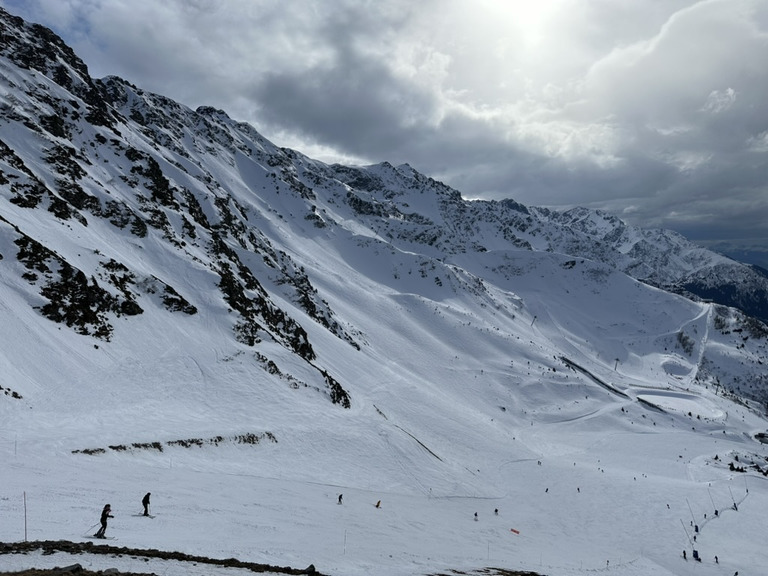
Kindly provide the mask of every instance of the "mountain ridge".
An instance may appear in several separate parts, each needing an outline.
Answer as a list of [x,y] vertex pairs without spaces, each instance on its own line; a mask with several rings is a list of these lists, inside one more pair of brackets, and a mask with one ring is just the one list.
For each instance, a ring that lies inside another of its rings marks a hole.
[[[273,144],[253,128],[208,105],[194,110],[112,76],[95,81],[51,33],[0,12],[0,162],[0,440],[3,515],[26,518],[18,494],[30,495],[30,539],[81,539],[106,501],[117,511],[109,528],[134,549],[156,547],[215,558],[235,557],[272,565],[316,565],[323,573],[403,575],[457,572],[481,574],[489,564],[569,576],[610,568],[615,575],[692,573],[679,554],[694,547],[679,523],[698,522],[703,574],[760,568],[766,561],[760,529],[767,500],[766,429],[768,330],[763,322],[732,307],[663,290],[699,271],[706,278],[749,271],[665,232],[637,230],[606,214],[583,209],[562,213],[513,201],[475,201],[407,165],[333,166]],[[125,513],[151,488],[155,517],[150,523]],[[62,557],[9,555],[9,566],[56,565]],[[122,558],[119,565],[188,575],[188,569]],[[0,523],[0,540],[19,540],[17,522]]]
[[[304,326],[273,298],[278,293],[317,323],[358,350],[354,326],[344,324],[318,292],[300,261],[306,259],[305,238],[328,233],[416,259],[419,277],[459,285],[482,284],[482,270],[460,281],[454,261],[462,255],[516,251],[549,252],[596,261],[664,290],[730,303],[741,302],[746,313],[761,307],[766,289],[750,268],[693,245],[675,233],[632,228],[613,216],[579,207],[562,213],[508,201],[466,201],[458,191],[419,173],[407,164],[395,167],[386,162],[365,167],[326,165],[291,150],[278,148],[245,123],[234,121],[223,111],[204,105],[194,111],[161,95],[148,93],[114,76],[92,81],[85,65],[52,31],[2,14],[6,79],[11,88],[31,87],[6,93],[0,114],[15,146],[0,138],[4,181],[18,220],[1,219],[16,234],[17,260],[26,268],[22,275],[47,303],[36,307],[42,315],[84,334],[109,340],[116,325],[111,319],[141,316],[146,298],[156,298],[169,312],[193,315],[199,310],[190,297],[191,286],[179,288],[175,279],[164,279],[158,269],[138,271],[124,264],[114,246],[138,246],[150,239],[169,259],[196,262],[198,280],[216,287],[228,309],[238,316],[233,328],[237,340],[251,347],[266,338],[275,340],[319,371],[333,401],[349,406],[349,396],[335,377],[320,366]],[[76,240],[68,249],[56,244],[61,237],[31,238],[20,226],[24,212],[38,213],[43,208],[61,224],[83,227],[77,234],[90,234],[98,223],[104,233],[90,238],[91,257],[85,259]],[[380,281],[396,286],[403,272],[393,268],[390,278],[379,269],[371,273]],[[291,234],[282,234],[280,221],[290,222]]]

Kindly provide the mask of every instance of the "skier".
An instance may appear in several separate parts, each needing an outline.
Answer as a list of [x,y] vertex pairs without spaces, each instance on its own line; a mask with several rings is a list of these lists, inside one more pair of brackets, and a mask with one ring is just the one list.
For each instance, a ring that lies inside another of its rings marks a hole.
[[497,507],[494,511],[494,513],[497,517],[498,515],[498,509]]
[[144,509],[143,515],[145,516],[149,516],[149,509],[150,499],[151,493],[148,492],[143,498],[142,500],[142,504]]
[[687,561],[687,555],[686,550],[683,550],[682,554],[685,561],[686,559]]
[[340,505],[342,504],[343,494],[339,494],[338,499],[338,504]]
[[379,502],[378,500],[375,506],[376,508],[380,508],[381,503],[380,499]]
[[107,518],[115,518],[111,513],[111,508],[110,504],[106,504],[101,513],[100,522],[101,526],[95,535],[96,538],[105,538],[105,532],[107,528]]
[[474,520],[477,521],[478,521],[478,515],[476,511],[474,514]]
[[701,562],[701,559],[697,550],[694,549],[693,552],[693,559],[699,562]]

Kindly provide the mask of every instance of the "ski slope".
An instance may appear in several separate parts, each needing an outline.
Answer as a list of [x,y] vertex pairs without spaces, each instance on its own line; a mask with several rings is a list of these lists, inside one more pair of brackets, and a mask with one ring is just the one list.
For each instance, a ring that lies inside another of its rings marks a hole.
[[[520,275],[511,307],[491,309],[461,298],[439,300],[416,294],[376,292],[362,278],[339,293],[330,289],[339,276],[319,276],[339,315],[362,329],[366,346],[350,355],[347,344],[308,324],[320,358],[342,378],[353,400],[349,411],[329,405],[322,392],[267,376],[254,360],[254,352],[220,332],[206,311],[170,325],[120,329],[113,342],[94,345],[88,337],[72,337],[43,362],[15,362],[13,386],[24,398],[0,403],[0,541],[85,539],[96,530],[101,506],[110,502],[115,516],[107,531],[112,544],[303,568],[311,564],[324,574],[406,576],[499,567],[566,576],[602,573],[616,576],[758,573],[768,560],[762,534],[768,495],[768,479],[749,466],[752,461],[766,468],[766,448],[752,437],[767,426],[758,410],[728,399],[693,380],[695,366],[687,356],[650,344],[666,331],[657,319],[639,320],[665,304],[670,332],[684,321],[707,322],[706,305],[669,306],[671,297],[652,290],[652,302],[635,296],[636,315],[626,312],[626,297],[588,294],[589,284],[570,283],[570,294],[550,292],[549,309],[567,308],[571,297],[595,322],[567,325],[543,313],[538,271]],[[92,555],[0,555],[3,571],[79,563],[96,571],[111,567],[160,574],[195,574],[196,568],[173,562]],[[29,360],[58,335],[59,327],[12,306],[3,348]],[[617,394],[557,359],[561,353],[622,393]],[[139,517],[141,496],[151,491],[153,519]],[[203,567],[200,574],[235,574],[237,569]],[[258,443],[240,443],[238,435],[259,436]],[[728,469],[737,456],[745,474]],[[283,350],[259,350],[279,359]],[[300,365],[291,364],[292,373],[301,379]],[[203,440],[185,447],[177,440]],[[691,560],[694,547],[703,562]]]
[[[6,39],[73,82],[72,86],[9,58],[22,52],[9,50],[0,64],[3,157],[0,198],[0,542],[59,540],[90,542],[104,504],[111,503],[110,544],[299,568],[314,565],[322,574],[402,576],[455,573],[488,574],[487,567],[560,576],[764,574],[768,561],[764,532],[768,495],[768,451],[754,436],[768,428],[763,405],[743,400],[768,363],[767,339],[749,335],[743,315],[646,286],[619,272],[609,247],[560,224],[498,204],[476,204],[407,166],[331,167],[278,147],[222,112],[204,107],[194,111],[112,77],[104,80],[105,101],[77,59],[37,30],[6,18]],[[118,315],[103,307],[110,338],[91,337],[43,316],[46,282],[56,283],[65,263],[111,295],[141,307],[142,315]],[[96,571],[110,568],[169,576],[242,574],[244,570],[138,557],[39,553],[0,555],[0,572],[79,564]],[[197,312],[184,313],[162,304],[162,286],[172,289]],[[328,374],[349,394],[349,409],[332,402]],[[252,344],[235,337],[244,315],[251,305]],[[296,325],[304,330],[313,355],[292,348]],[[241,290],[243,307],[221,288],[225,279]],[[152,519],[138,516],[146,492],[152,492]],[[557,252],[567,246],[581,247],[582,256]],[[99,123],[86,120],[97,105]]]

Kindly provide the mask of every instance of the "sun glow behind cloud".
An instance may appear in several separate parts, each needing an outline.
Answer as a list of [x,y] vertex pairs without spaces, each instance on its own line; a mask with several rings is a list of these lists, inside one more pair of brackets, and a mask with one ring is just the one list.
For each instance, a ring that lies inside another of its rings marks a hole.
[[[561,207],[578,204],[621,212],[632,205],[632,223],[662,222],[697,238],[714,234],[713,227],[732,227],[764,239],[768,205],[768,161],[765,156],[768,128],[768,4],[763,0],[489,0],[393,0],[371,3],[358,0],[281,2],[277,0],[165,0],[0,0],[10,11],[53,28],[82,56],[95,76],[115,74],[193,107],[205,104],[224,109],[233,117],[251,123],[267,137],[328,162],[404,162],[477,198],[513,197],[523,203]],[[760,207],[727,223],[724,218],[692,233],[689,226],[701,196],[748,200],[759,199]]]

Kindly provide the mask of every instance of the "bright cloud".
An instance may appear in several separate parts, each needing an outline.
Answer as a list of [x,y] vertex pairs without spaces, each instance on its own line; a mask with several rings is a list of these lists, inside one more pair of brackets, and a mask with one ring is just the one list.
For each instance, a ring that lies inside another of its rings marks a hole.
[[192,106],[211,104],[253,125],[269,138],[327,161],[407,163],[473,197],[512,197],[524,203],[555,206],[585,205],[614,210],[641,226],[658,221],[699,241],[728,234],[729,228],[768,246],[764,225],[768,207],[759,201],[761,223],[753,225],[754,213],[738,214],[692,229],[700,199],[765,198],[768,194],[768,160],[764,153],[768,119],[768,5],[762,0],[544,0],[534,3],[523,0],[446,0],[363,2],[359,0],[280,2],[276,0],[167,0],[0,0],[7,10],[53,28],[72,45],[96,77],[113,74]]

